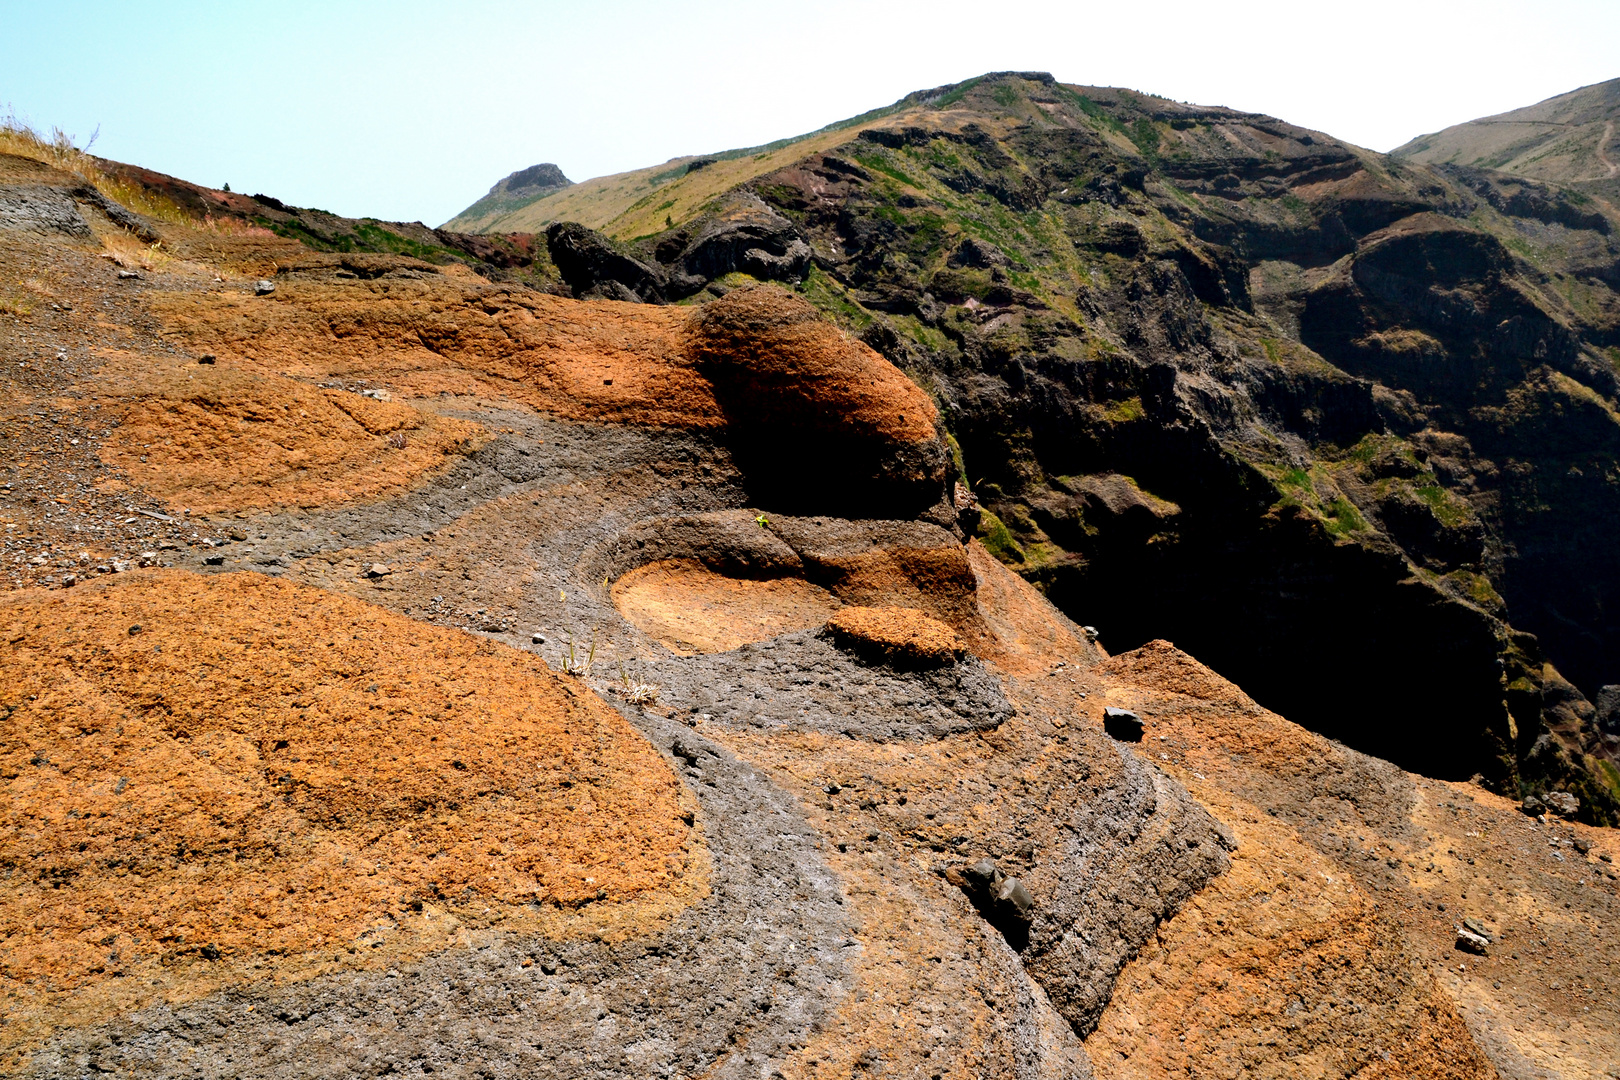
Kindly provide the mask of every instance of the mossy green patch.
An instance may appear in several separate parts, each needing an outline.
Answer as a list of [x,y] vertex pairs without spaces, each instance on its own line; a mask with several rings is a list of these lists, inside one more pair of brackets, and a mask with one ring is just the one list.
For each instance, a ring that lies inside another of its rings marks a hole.
[[971,492],[972,489],[965,465],[965,458],[959,442],[952,433],[947,432],[945,437],[951,458],[960,483]]
[[864,308],[849,297],[844,287],[817,267],[813,266],[804,282],[799,286],[799,290],[812,305],[832,318],[834,322],[847,332],[858,334],[873,323],[874,319]]
[[854,155],[857,162],[867,168],[913,188],[920,188],[925,186],[915,178],[900,169],[878,153],[858,153]]
[[941,109],[947,108],[961,101],[968,91],[972,89],[982,81],[983,77],[981,76],[965,81],[933,102],[933,107]]
[[986,549],[1000,561],[1008,565],[1023,564],[1026,560],[1025,552],[1001,519],[987,509],[982,509],[976,534]]
[[1324,523],[1329,533],[1336,537],[1347,537],[1366,528],[1366,522],[1353,503],[1341,495],[1330,502],[1324,507]]
[[1111,423],[1126,423],[1141,419],[1146,415],[1140,396],[1132,396],[1124,399],[1108,403],[1104,410],[1104,418]]
[[1474,515],[1465,501],[1436,484],[1414,487],[1413,493],[1429,507],[1435,518],[1448,527],[1453,527],[1467,523]]
[[1151,161],[1157,161],[1161,144],[1161,132],[1153,121],[1145,117],[1137,120],[1126,130],[1127,136],[1143,155]]
[[1500,611],[1505,603],[1487,576],[1460,568],[1445,574],[1446,578],[1459,587],[1460,591],[1472,601],[1488,611]]

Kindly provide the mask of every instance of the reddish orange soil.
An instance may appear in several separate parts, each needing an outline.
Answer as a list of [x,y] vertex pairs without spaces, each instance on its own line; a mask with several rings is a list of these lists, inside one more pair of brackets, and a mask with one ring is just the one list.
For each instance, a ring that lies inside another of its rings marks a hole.
[[847,643],[859,650],[875,652],[884,658],[906,663],[939,666],[960,658],[965,650],[960,640],[950,627],[914,609],[889,606],[881,607],[856,607],[844,608],[827,621],[827,628],[838,641]]
[[374,497],[405,487],[488,440],[486,431],[474,423],[430,415],[407,405],[334,389],[322,390],[283,376],[261,376],[215,366],[190,364],[152,379],[119,379],[133,399],[119,410],[123,423],[102,446],[102,460],[121,469],[135,484],[173,506],[200,512],[229,512],[281,505],[313,506]]
[[614,605],[625,618],[659,642],[680,655],[722,652],[784,633],[819,626],[840,604],[828,591],[796,577],[757,579],[725,577],[692,560],[662,560],[631,571],[613,584],[611,594]]
[[75,994],[115,979],[124,992],[170,993],[187,962],[338,950],[333,960],[364,964],[371,939],[394,935],[426,903],[454,908],[464,922],[521,917],[533,901],[556,913],[620,908],[633,926],[676,910],[702,891],[704,857],[694,832],[691,801],[659,755],[619,715],[527,654],[390,614],[355,600],[247,573],[209,577],[152,571],[65,592],[20,591],[0,597],[0,771],[6,787],[0,837],[0,983],[30,1004],[10,1010],[16,1019],[45,1007],[56,1024],[73,1016]]

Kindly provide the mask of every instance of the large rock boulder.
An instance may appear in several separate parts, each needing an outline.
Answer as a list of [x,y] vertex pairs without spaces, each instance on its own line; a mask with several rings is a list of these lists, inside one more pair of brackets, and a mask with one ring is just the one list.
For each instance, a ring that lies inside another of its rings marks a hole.
[[584,299],[613,299],[634,302],[662,302],[665,282],[663,271],[620,252],[606,237],[582,225],[572,222],[557,222],[548,227],[546,234],[547,244],[552,260],[576,297]]
[[751,192],[736,192],[712,215],[699,220],[676,255],[672,245],[660,244],[658,260],[665,263],[667,254],[695,289],[733,272],[742,272],[762,280],[797,282],[803,280],[811,266],[812,251],[791,221]]
[[867,346],[844,335],[804,299],[773,285],[740,288],[698,310],[687,327],[690,357],[711,382],[727,423],[728,439],[756,505],[854,517],[911,518],[940,506],[951,517],[946,498],[947,450],[935,427],[937,415],[932,401],[906,375]]

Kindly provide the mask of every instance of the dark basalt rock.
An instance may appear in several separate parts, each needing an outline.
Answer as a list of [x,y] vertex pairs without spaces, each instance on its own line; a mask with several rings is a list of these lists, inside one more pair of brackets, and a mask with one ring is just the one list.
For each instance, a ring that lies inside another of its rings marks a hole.
[[804,278],[811,264],[811,251],[790,220],[750,192],[740,192],[715,212],[696,221],[685,232],[691,237],[672,258],[660,258],[661,262],[673,262],[686,277],[694,293],[709,282],[740,270],[759,280],[796,283]]
[[1141,742],[1144,732],[1144,722],[1135,712],[1117,707],[1105,707],[1103,721],[1105,729],[1114,740],[1129,742]]
[[562,277],[579,299],[616,299],[634,302],[662,302],[666,276],[661,270],[622,253],[601,234],[576,223],[558,221],[547,228],[546,241],[551,257]]

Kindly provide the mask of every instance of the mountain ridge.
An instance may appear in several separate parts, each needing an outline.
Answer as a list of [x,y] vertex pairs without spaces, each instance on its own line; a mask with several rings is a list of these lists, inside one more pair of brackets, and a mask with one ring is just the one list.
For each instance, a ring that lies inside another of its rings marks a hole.
[[[1603,610],[1620,603],[1620,581],[1586,556],[1620,512],[1620,494],[1609,481],[1620,347],[1620,215],[1568,190],[1498,173],[1407,163],[1268,116],[1005,72],[910,95],[880,117],[764,156],[672,175],[635,198],[596,199],[583,184],[562,193],[607,231],[558,220],[545,231],[554,264],[575,296],[697,303],[748,280],[777,280],[796,288],[931,391],[981,510],[971,526],[996,552],[1068,609],[1109,625],[1116,647],[1170,635],[1275,708],[1407,767],[1495,777],[1510,790],[1586,775],[1585,797],[1620,814],[1619,740],[1591,703],[1620,673]],[[1327,700],[1303,671],[1322,666],[1342,682],[1376,666],[1415,710],[1446,721],[1426,730],[1380,720],[1378,698],[1355,690]],[[1271,628],[1244,645],[1200,612],[1224,608]],[[1548,441],[1550,418],[1591,410],[1587,444]],[[1279,585],[1279,565],[1311,584],[1309,601]],[[1340,610],[1336,627],[1313,613]]]
[[1588,85],[1549,98],[1532,105],[1476,119],[1415,138],[1391,151],[1391,156],[1431,165],[1453,165],[1497,170],[1541,181],[1563,184],[1604,197],[1612,203],[1620,199],[1620,145],[1615,136],[1616,121],[1620,119],[1620,77]]

